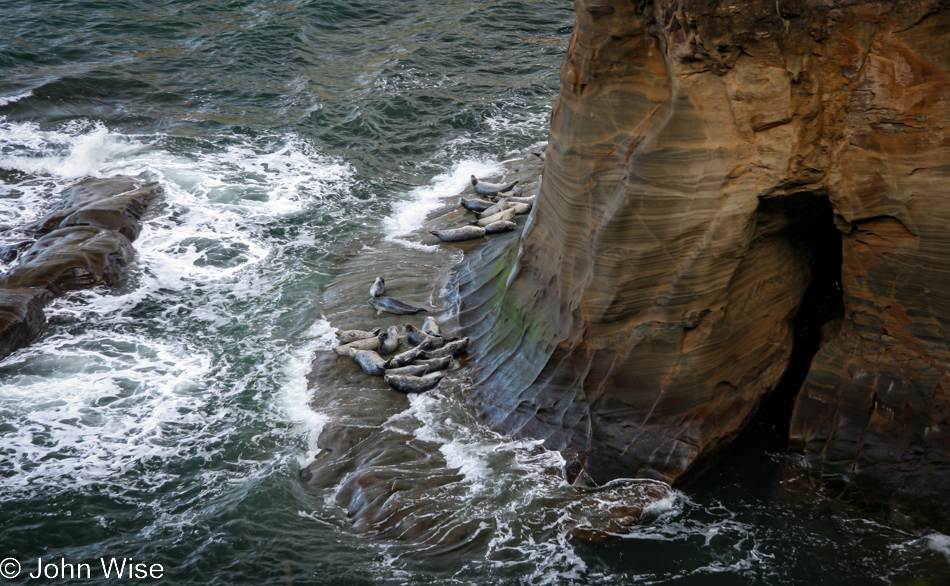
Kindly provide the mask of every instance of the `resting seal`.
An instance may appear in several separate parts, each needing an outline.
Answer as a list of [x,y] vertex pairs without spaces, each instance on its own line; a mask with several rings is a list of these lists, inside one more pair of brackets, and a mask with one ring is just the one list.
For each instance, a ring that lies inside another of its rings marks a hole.
[[477,214],[479,219],[487,217],[508,209],[511,205],[507,199],[501,199],[495,204],[491,207]]
[[333,348],[333,351],[340,356],[348,356],[351,349],[360,350],[375,350],[379,348],[383,337],[387,335],[384,331],[379,334],[380,335],[369,338],[359,339],[344,345],[340,345]]
[[506,198],[511,204],[520,203],[528,204],[533,206],[536,200],[536,194],[528,197],[518,197],[508,195],[510,196],[505,196]]
[[437,236],[440,240],[448,242],[455,242],[479,238],[485,235],[485,228],[478,226],[465,226],[457,229],[439,230],[434,230],[430,229],[429,232]]
[[382,311],[399,315],[414,314],[428,311],[425,309],[409,305],[394,298],[385,296],[370,298],[368,301],[377,311],[378,316]]
[[419,364],[418,362],[407,366],[396,368],[389,368],[385,369],[385,375],[404,375],[419,376],[440,370],[427,363]]
[[485,226],[486,233],[490,233],[491,234],[514,230],[518,226],[515,222],[508,220],[504,220],[502,221],[494,222]]
[[424,351],[422,355],[425,359],[433,358],[448,357],[446,356],[457,357],[466,351],[470,340],[469,336],[455,341],[447,343],[443,346],[441,348],[429,351]]
[[384,372],[382,365],[385,361],[377,353],[370,350],[359,350],[351,348],[348,355],[353,358],[361,368],[365,374],[372,376],[382,376]]
[[471,175],[471,182],[476,192],[480,195],[489,195],[497,193],[502,193],[512,190],[518,182],[518,180],[508,184],[494,184],[480,181],[473,175]]
[[427,344],[427,348],[435,349],[443,346],[447,342],[440,336],[434,336],[426,333],[420,330],[411,324],[406,324],[405,327],[407,339],[409,343],[414,345]]
[[446,373],[439,371],[422,376],[398,375],[392,375],[388,374],[383,377],[392,389],[403,393],[419,393],[427,391],[437,386]]
[[516,214],[514,209],[509,208],[503,211],[487,217],[478,220],[477,224],[480,228],[499,221],[509,221],[513,219]]
[[375,337],[380,333],[381,329],[380,328],[376,328],[371,331],[351,330],[338,330],[336,334],[341,345],[345,345],[357,340]]
[[460,196],[460,205],[467,210],[478,213],[495,205],[494,202],[476,198],[467,199],[463,196]]
[[444,356],[444,357],[425,359],[417,359],[413,362],[412,366],[427,366],[430,371],[443,370],[449,367],[452,362],[452,356]]
[[426,344],[421,344],[413,348],[390,358],[384,365],[385,368],[396,368],[406,366],[413,363],[417,359],[426,351]]

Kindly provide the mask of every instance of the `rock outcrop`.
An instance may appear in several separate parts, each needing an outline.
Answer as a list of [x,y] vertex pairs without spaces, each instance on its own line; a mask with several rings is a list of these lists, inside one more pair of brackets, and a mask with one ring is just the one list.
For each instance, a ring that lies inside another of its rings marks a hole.
[[886,485],[909,496],[948,494],[950,423],[948,321],[950,248],[944,229],[950,206],[943,188],[950,169],[950,9],[945,1],[887,2],[812,0],[746,0],[730,3],[689,0],[578,0],[575,30],[564,63],[538,202],[516,247],[487,247],[461,265],[456,276],[458,322],[473,341],[476,386],[472,406],[492,427],[520,437],[534,437],[572,457],[572,472],[598,480],[637,475],[676,483],[698,471],[748,423],[785,371],[791,353],[794,317],[810,284],[835,294],[839,277],[844,295],[842,316],[828,327],[797,404],[791,430],[792,449],[803,453],[811,477],[877,485],[890,474],[902,475]]
[[4,262],[20,261],[0,276],[0,359],[35,339],[40,333],[45,322],[42,308],[55,297],[72,290],[115,284],[123,278],[134,253],[131,242],[139,235],[142,215],[150,202],[161,190],[157,183],[138,178],[120,176],[111,178],[88,178],[66,189],[50,211],[36,223],[20,231],[39,239],[27,240],[5,248]]

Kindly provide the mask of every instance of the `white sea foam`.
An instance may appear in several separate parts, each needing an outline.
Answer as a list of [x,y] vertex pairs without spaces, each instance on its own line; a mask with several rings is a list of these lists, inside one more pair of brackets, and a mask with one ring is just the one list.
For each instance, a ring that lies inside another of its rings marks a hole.
[[[462,480],[440,494],[442,506],[465,519],[478,518],[491,532],[484,558],[487,567],[516,568],[525,573],[525,583],[554,584],[572,580],[593,581],[597,579],[577,552],[570,531],[591,516],[609,516],[611,507],[628,502],[639,503],[644,497],[638,487],[652,481],[626,479],[609,484],[593,492],[574,489],[555,472],[563,467],[565,461],[559,452],[543,449],[541,441],[511,440],[474,423],[456,401],[440,389],[429,393],[409,396],[409,407],[385,421],[384,427],[435,444],[447,467],[461,474]],[[681,493],[674,493],[647,506],[646,518],[655,520],[678,511],[683,500]]]
[[950,536],[937,532],[928,535],[925,539],[925,542],[928,548],[934,551],[942,554],[947,557],[948,561],[950,561]]
[[[308,454],[313,455],[317,450],[317,439],[329,417],[312,409],[311,405],[312,393],[307,384],[307,376],[310,372],[314,353],[320,351],[329,351],[336,343],[335,330],[325,318],[321,318],[306,331],[300,340],[301,344],[294,352],[284,367],[285,382],[282,386],[284,403],[283,410],[304,430],[308,447]],[[306,461],[300,461],[301,466],[305,465]]]
[[77,178],[87,176],[102,176],[110,173],[110,163],[141,149],[142,145],[124,136],[110,132],[102,125],[94,125],[87,129],[84,124],[75,123],[59,131],[42,131],[37,123],[8,123],[0,121],[0,153],[0,167],[38,175],[53,175],[64,178]]
[[[434,177],[430,184],[416,188],[408,193],[405,200],[396,204],[393,214],[384,219],[383,225],[387,235],[387,240],[413,247],[411,242],[400,237],[422,228],[428,215],[441,204],[446,197],[456,196],[470,184],[470,175],[480,178],[490,179],[502,171],[501,164],[495,161],[472,159],[464,159],[455,164],[452,170]],[[437,248],[416,243],[416,248],[431,249]]]
[[[12,373],[0,378],[0,392],[7,425],[16,429],[6,431],[2,448],[8,473],[4,481],[9,497],[15,490],[54,490],[108,480],[154,458],[173,458],[186,447],[187,436],[179,436],[174,430],[201,424],[198,412],[205,404],[203,381],[213,368],[210,356],[193,348],[107,331],[90,330],[81,334],[57,334],[8,358],[1,364]],[[162,482],[158,471],[144,483]]]
[[8,96],[0,96],[0,107],[4,106],[32,96],[33,94],[32,90],[30,90],[19,94]]
[[[235,312],[234,304],[271,295],[275,285],[259,268],[275,250],[265,231],[276,216],[302,211],[346,190],[353,170],[316,152],[298,137],[286,136],[257,141],[242,139],[227,147],[195,149],[195,153],[175,154],[163,147],[163,137],[124,136],[97,124],[74,122],[50,131],[32,123],[11,123],[0,118],[0,168],[22,172],[19,184],[1,186],[17,205],[4,208],[0,220],[16,225],[31,221],[49,205],[50,196],[82,177],[149,174],[165,188],[135,244],[138,253],[129,280],[116,290],[77,291],[55,302],[47,311],[52,323],[83,323],[80,328],[63,328],[0,362],[0,408],[6,415],[1,447],[7,499],[37,490],[55,491],[107,480],[111,490],[119,494],[132,483],[155,485],[175,479],[162,472],[162,463],[220,457],[221,447],[241,420],[288,419],[312,446],[326,418],[310,409],[306,378],[313,350],[328,344],[333,331],[325,321],[317,321],[298,342],[273,342],[267,330],[259,333],[254,370],[243,376],[229,372],[231,348],[223,365],[214,332],[241,319],[261,319]],[[253,377],[275,387],[261,413],[247,414],[231,398],[241,395]],[[146,301],[156,306],[145,321],[133,311]],[[232,471],[208,470],[208,487],[218,475],[230,483]],[[260,327],[271,327],[264,315]]]

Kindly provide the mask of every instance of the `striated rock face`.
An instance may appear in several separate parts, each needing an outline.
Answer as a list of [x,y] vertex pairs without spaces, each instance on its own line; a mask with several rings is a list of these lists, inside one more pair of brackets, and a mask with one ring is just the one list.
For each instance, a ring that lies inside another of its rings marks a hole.
[[457,271],[458,324],[474,339],[477,389],[471,400],[477,412],[496,428],[518,436],[536,437],[571,456],[574,474],[583,471],[597,481],[626,475],[676,481],[694,472],[741,431],[784,372],[791,352],[794,318],[809,285],[844,291],[844,316],[824,330],[825,341],[798,401],[791,432],[793,449],[804,452],[812,476],[876,482],[895,468],[920,478],[891,488],[915,493],[949,485],[950,395],[947,390],[950,253],[945,228],[950,202],[944,193],[950,171],[950,10],[941,1],[905,2],[741,0],[737,2],[578,0],[576,28],[562,67],[560,96],[552,116],[549,147],[538,201],[517,247],[482,250]]
[[841,70],[849,82],[850,98],[841,114],[844,133],[824,180],[843,235],[843,279],[846,312],[837,335],[818,352],[797,401],[790,432],[792,450],[804,454],[809,478],[836,493],[842,488],[848,498],[861,497],[864,492],[883,493],[929,506],[931,514],[950,519],[950,238],[950,199],[946,190],[950,180],[950,9],[931,3],[917,8],[912,14],[872,18],[864,13],[849,18],[866,32],[845,48],[853,65]]

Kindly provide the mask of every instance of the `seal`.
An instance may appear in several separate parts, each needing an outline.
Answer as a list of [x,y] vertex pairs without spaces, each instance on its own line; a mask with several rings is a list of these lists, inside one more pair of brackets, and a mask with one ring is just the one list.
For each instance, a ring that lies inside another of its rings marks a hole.
[[341,345],[345,345],[357,340],[375,337],[380,333],[381,328],[375,328],[371,331],[353,330],[338,330],[336,334]]
[[525,197],[509,196],[511,195],[505,197],[511,204],[521,203],[528,204],[533,206],[536,200],[536,195]]
[[516,215],[514,209],[508,209],[490,216],[478,220],[477,224],[479,227],[483,227],[495,222],[502,221],[511,221]]
[[505,210],[509,208],[511,203],[506,199],[500,199],[499,202],[484,211],[477,214],[478,218],[482,218],[490,216]]
[[467,199],[463,196],[460,196],[460,205],[467,210],[478,213],[495,205],[495,203],[490,201],[477,198]]
[[430,335],[420,330],[411,324],[406,324],[405,327],[407,340],[410,344],[417,345],[425,343],[428,344],[428,348],[434,349],[442,347],[447,342],[440,336],[436,336]]
[[514,188],[518,181],[507,184],[494,184],[480,181],[473,175],[471,175],[471,182],[477,194],[482,195],[488,195],[507,192]]
[[528,213],[532,210],[532,205],[524,203],[513,203],[509,209],[514,209],[516,215],[523,215]]
[[443,371],[438,371],[422,376],[398,375],[392,375],[388,374],[384,376],[385,381],[395,390],[406,394],[413,393],[421,393],[436,387],[445,375]]
[[441,335],[440,328],[434,317],[429,316],[425,318],[422,328],[422,331],[430,335],[435,335],[433,336]]
[[486,233],[490,233],[491,234],[515,230],[517,226],[516,222],[504,220],[502,221],[494,222],[485,226]]
[[422,357],[426,359],[433,358],[437,358],[449,356],[453,357],[457,357],[466,351],[470,341],[469,336],[455,341],[447,343],[443,346],[441,348],[423,352]]
[[375,350],[380,347],[382,338],[386,333],[382,332],[378,335],[371,338],[360,339],[344,345],[340,345],[333,348],[333,351],[340,356],[348,356],[350,349],[363,350]]
[[385,296],[371,298],[367,301],[377,310],[377,316],[382,312],[386,312],[399,315],[415,314],[421,312],[426,312],[426,309],[413,306],[407,304],[394,298]]
[[380,343],[378,351],[381,354],[390,354],[396,351],[399,346],[399,337],[398,328],[395,326],[390,326],[387,331],[382,333],[379,335]]
[[429,367],[430,371],[443,370],[449,368],[453,358],[450,356],[444,356],[444,357],[425,359],[417,359],[413,362],[412,366],[425,366]]
[[376,352],[369,350],[359,350],[352,347],[349,351],[349,356],[353,358],[361,368],[365,374],[372,376],[382,376],[384,372],[382,365],[385,361]]
[[455,242],[479,238],[485,235],[485,231],[483,227],[477,226],[465,226],[460,228],[444,230],[427,230],[436,236],[441,240],[447,242]]
[[370,290],[370,295],[375,298],[383,296],[385,293],[385,280],[381,277],[376,277],[376,279]]
[[422,355],[427,349],[426,344],[423,343],[411,349],[391,357],[384,365],[385,368],[397,368],[409,365],[422,356]]
[[402,367],[389,369],[385,369],[385,374],[390,375],[402,375],[421,376],[430,372],[434,372],[440,369],[435,369],[427,363],[425,364],[419,364],[417,363]]

